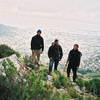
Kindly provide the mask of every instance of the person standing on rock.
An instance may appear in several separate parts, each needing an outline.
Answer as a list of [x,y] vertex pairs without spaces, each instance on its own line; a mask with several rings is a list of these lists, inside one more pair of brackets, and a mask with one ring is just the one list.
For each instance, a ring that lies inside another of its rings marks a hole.
[[78,44],[74,44],[74,45],[73,49],[69,52],[68,58],[66,63],[66,67],[68,64],[67,71],[67,77],[70,77],[71,68],[73,72],[73,82],[75,82],[77,77],[77,70],[79,69],[81,56],[82,56],[82,53],[78,50],[79,46]]
[[44,49],[44,40],[41,35],[42,31],[39,29],[38,31],[37,29],[37,34],[36,35],[32,37],[31,44],[32,56],[32,60],[35,67],[38,66],[39,68],[40,55],[40,53],[41,55]]
[[54,42],[54,44],[53,42],[48,51],[48,56],[50,60],[49,65],[49,75],[52,70],[53,65],[54,63],[54,70],[58,70],[57,69],[59,62],[60,61],[61,61],[63,54],[62,48],[59,44],[59,40],[56,39]]

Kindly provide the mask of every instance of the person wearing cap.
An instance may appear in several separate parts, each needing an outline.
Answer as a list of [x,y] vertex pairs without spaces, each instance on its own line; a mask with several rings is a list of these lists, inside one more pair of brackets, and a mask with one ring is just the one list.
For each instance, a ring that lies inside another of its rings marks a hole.
[[65,65],[67,66],[68,64],[67,71],[67,77],[70,77],[71,68],[73,72],[73,82],[75,82],[77,77],[77,70],[79,69],[81,56],[82,56],[82,53],[78,50],[79,46],[78,44],[74,44],[73,48],[69,53],[67,61]]
[[54,63],[54,70],[58,70],[57,69],[59,62],[60,61],[61,61],[63,54],[62,48],[59,44],[59,40],[56,39],[52,44],[49,49],[48,52],[48,56],[50,60],[49,65],[49,75],[51,73],[53,65]]
[[37,34],[36,35],[32,37],[31,44],[32,55],[32,59],[34,66],[39,66],[40,57],[40,53],[41,55],[44,49],[44,40],[41,35],[42,31],[39,29],[38,31],[37,29]]

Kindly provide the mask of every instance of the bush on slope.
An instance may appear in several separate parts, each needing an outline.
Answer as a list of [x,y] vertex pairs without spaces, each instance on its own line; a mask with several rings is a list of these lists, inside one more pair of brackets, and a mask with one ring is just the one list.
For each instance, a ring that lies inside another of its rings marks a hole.
[[77,82],[76,83],[80,86],[81,90],[84,86],[85,87],[87,91],[92,93],[94,95],[100,96],[100,79],[97,79],[95,78],[91,80],[85,80],[81,78],[78,78]]
[[0,58],[8,57],[12,55],[12,54],[16,54],[19,58],[20,54],[19,53],[12,49],[8,46],[4,44],[3,44],[1,45],[0,46]]

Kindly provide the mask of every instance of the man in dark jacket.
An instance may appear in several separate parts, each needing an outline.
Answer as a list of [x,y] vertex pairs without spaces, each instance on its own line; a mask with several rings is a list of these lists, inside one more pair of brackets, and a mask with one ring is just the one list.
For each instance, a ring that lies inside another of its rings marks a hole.
[[59,62],[62,58],[63,54],[61,46],[59,45],[59,41],[56,39],[54,43],[53,42],[52,47],[51,45],[48,51],[48,56],[50,60],[49,67],[49,75],[52,70],[53,64],[56,64],[54,66],[54,70],[57,70],[58,64]]
[[80,65],[80,60],[82,55],[80,51],[77,49],[79,48],[78,44],[74,44],[74,47],[69,53],[67,61],[66,66],[68,65],[67,72],[67,76],[70,77],[70,72],[72,68],[73,74],[73,82],[75,82],[77,75],[77,71]]
[[39,66],[40,57],[40,53],[41,55],[44,49],[44,41],[42,37],[41,36],[41,32],[40,28],[37,32],[37,35],[33,36],[31,42],[32,58],[33,62],[33,63],[36,67],[37,64]]

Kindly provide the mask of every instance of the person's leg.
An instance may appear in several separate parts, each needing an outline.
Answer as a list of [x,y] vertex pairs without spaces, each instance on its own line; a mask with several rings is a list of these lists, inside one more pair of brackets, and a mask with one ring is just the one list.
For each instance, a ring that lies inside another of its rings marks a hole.
[[36,65],[36,58],[37,60],[36,56],[36,52],[35,50],[33,54],[32,52],[32,60],[34,65]]
[[67,77],[70,77],[71,67],[69,65],[67,68]]
[[37,63],[39,66],[40,58],[40,50],[37,50],[36,54],[37,56]]
[[49,75],[51,73],[54,61],[52,58],[49,63]]
[[59,61],[55,60],[54,70],[57,71],[57,66],[58,68]]
[[77,77],[77,68],[72,68],[73,74],[73,82],[75,82]]

